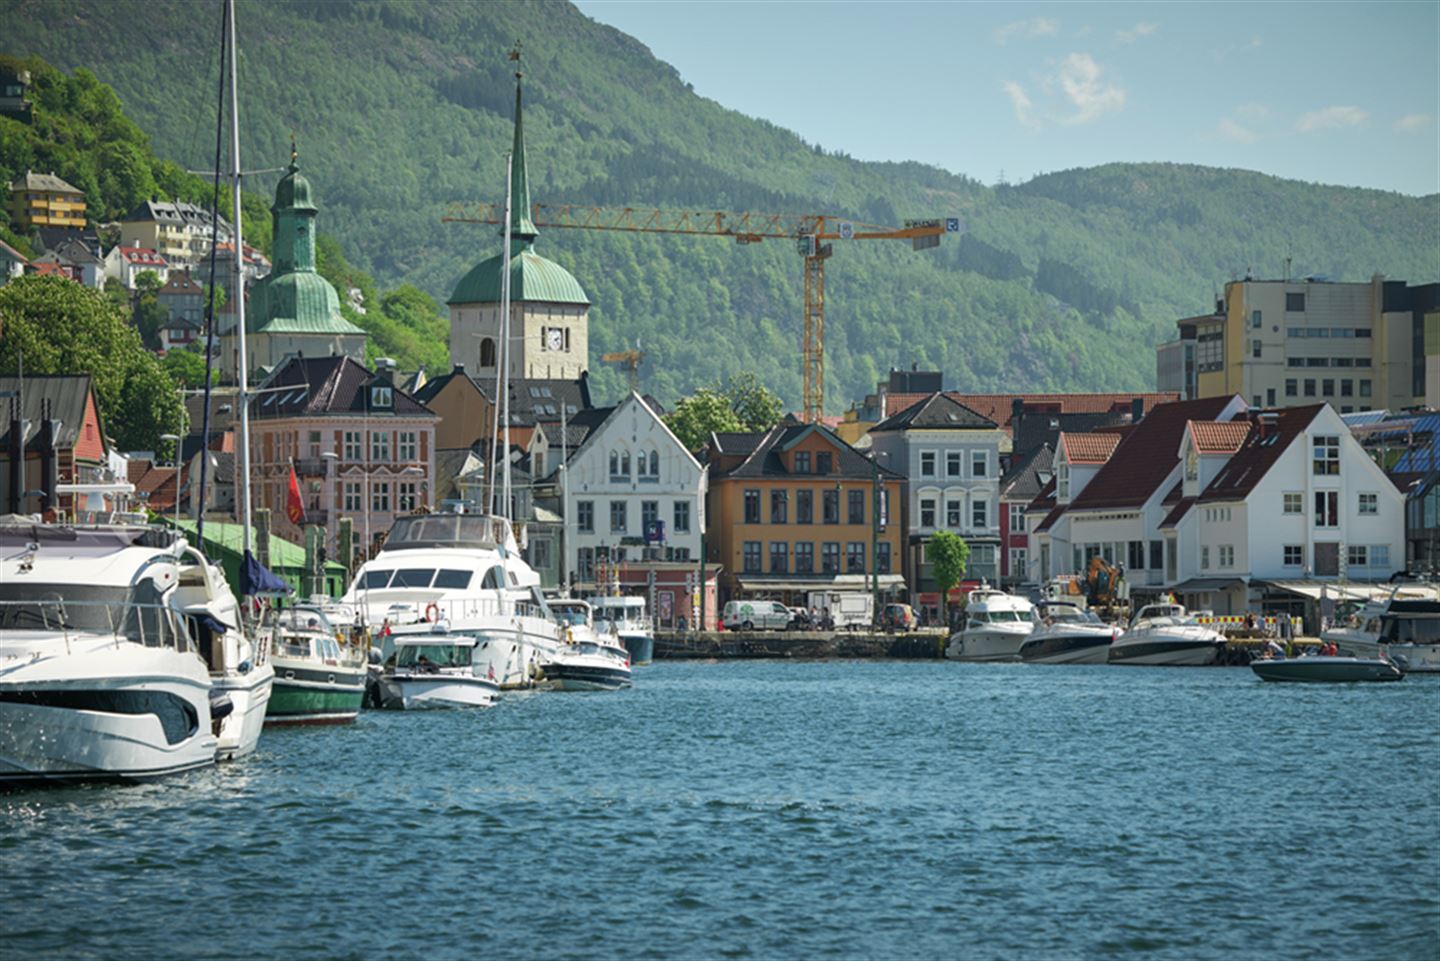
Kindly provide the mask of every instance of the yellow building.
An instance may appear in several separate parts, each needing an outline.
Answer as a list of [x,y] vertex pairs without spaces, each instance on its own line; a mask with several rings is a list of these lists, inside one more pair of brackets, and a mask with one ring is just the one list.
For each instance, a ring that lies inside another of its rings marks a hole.
[[28,171],[11,183],[10,217],[17,230],[25,232],[35,227],[58,227],[82,229],[87,225],[85,194],[54,174],[40,174]]
[[1193,339],[1197,399],[1238,394],[1258,407],[1281,407],[1328,402],[1342,412],[1376,409],[1399,409],[1424,403],[1427,379],[1423,351],[1425,314],[1435,309],[1440,284],[1413,286],[1376,274],[1369,282],[1339,283],[1309,278],[1301,280],[1241,280],[1228,283],[1217,314],[1181,320],[1181,340]]

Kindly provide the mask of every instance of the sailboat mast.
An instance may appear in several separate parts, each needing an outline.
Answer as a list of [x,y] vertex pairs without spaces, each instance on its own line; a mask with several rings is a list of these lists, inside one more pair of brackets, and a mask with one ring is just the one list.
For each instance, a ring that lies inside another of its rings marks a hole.
[[511,497],[509,386],[509,361],[511,346],[511,248],[512,238],[511,209],[513,201],[512,180],[514,153],[507,155],[506,196],[502,275],[501,367],[502,389],[500,397],[503,423],[503,484],[502,515],[510,518]]
[[232,188],[235,265],[234,295],[236,300],[236,326],[238,346],[238,365],[240,436],[237,448],[241,504],[241,521],[244,555],[252,553],[250,469],[250,451],[248,369],[246,346],[246,333],[241,186],[242,176],[239,141],[235,7],[234,0],[226,0],[228,10],[230,71]]

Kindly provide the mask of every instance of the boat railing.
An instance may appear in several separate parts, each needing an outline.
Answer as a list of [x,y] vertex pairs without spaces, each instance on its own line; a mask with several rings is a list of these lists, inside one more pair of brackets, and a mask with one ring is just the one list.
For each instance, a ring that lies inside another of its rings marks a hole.
[[417,604],[393,605],[385,618],[393,625],[410,624],[424,622],[465,622],[485,618],[500,618],[523,617],[546,618],[546,610],[541,604],[525,598],[474,597],[433,600],[422,606]]
[[127,641],[149,647],[163,647],[185,652],[197,649],[186,629],[183,616],[167,604],[151,604],[128,601],[109,601],[54,598],[34,598],[23,600],[0,600],[0,638],[6,631],[34,631],[60,634],[65,638],[67,654],[72,653],[71,642],[81,635],[112,635],[115,647]]

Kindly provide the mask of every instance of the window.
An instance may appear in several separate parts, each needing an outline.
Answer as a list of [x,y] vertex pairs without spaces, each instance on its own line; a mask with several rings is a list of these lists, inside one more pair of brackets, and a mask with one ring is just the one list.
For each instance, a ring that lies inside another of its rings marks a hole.
[[742,564],[742,570],[746,573],[761,573],[761,541],[747,541],[743,543]]
[[1133,570],[1142,570],[1145,566],[1145,542],[1141,541],[1129,541],[1127,552],[1127,566]]
[[822,547],[822,573],[839,573],[840,567],[840,544],[836,542],[823,542]]
[[1372,392],[1371,381],[1367,379],[1361,379],[1359,382],[1359,396],[1364,397],[1368,397],[1372,396]]
[[832,469],[832,456],[831,452],[826,451],[816,452],[815,460],[816,468],[815,473],[823,475],[828,475]]
[[321,432],[312,430],[308,432],[308,441],[309,447],[308,456],[315,458],[320,456]]
[[1262,358],[1262,341],[1258,339],[1253,339],[1251,343],[1252,358]]
[[946,477],[957,478],[962,476],[962,470],[963,456],[961,451],[950,451],[946,453]]
[[626,533],[628,528],[628,503],[623,500],[611,500],[610,505],[610,528],[612,533]]
[[1335,395],[1334,380],[1327,378],[1322,381],[1322,395],[1327,397]]
[[1273,408],[1276,404],[1276,392],[1275,388],[1266,388],[1266,405]]
[[415,482],[402,481],[398,482],[397,507],[398,511],[413,511],[416,507],[418,502]]
[[352,482],[346,481],[344,485],[343,494],[343,509],[348,512],[357,512],[363,509],[361,486],[360,482]]
[[371,461],[382,463],[389,461],[390,457],[390,432],[372,432],[370,456]]
[[744,522],[751,524],[760,524],[760,491],[756,489],[746,489],[743,494],[744,506]]
[[813,524],[813,491],[806,489],[796,491],[796,524]]
[[953,529],[959,529],[962,525],[963,503],[960,499],[947,499],[945,502],[946,518],[946,527]]
[[593,533],[594,529],[594,502],[590,500],[583,500],[576,503],[577,528],[580,532]]
[[1283,565],[1291,567],[1300,567],[1303,563],[1304,550],[1303,545],[1284,545],[1282,550],[1283,556]]
[[983,478],[989,476],[988,465],[988,452],[984,450],[974,450],[970,452],[971,468],[971,476],[974,478]]
[[776,541],[770,543],[770,573],[788,573],[789,562],[788,557],[788,543],[784,541]]
[[876,565],[878,573],[887,574],[891,572],[891,544],[887,541],[878,541],[877,546]]
[[677,500],[673,506],[673,528],[676,533],[689,533],[691,529],[691,505],[689,501]]
[[344,457],[346,461],[357,462],[363,460],[362,436],[359,431],[347,431],[343,433],[344,449]]
[[1165,560],[1165,576],[1167,580],[1172,581],[1176,580],[1178,564],[1178,542],[1174,537],[1166,539],[1165,544],[1166,555]]
[[865,491],[860,489],[853,489],[847,492],[847,523],[852,524],[865,524]]
[[972,527],[978,529],[983,529],[989,527],[988,512],[988,500],[984,498],[972,498],[971,504],[972,522]]
[[588,547],[580,547],[577,552],[577,564],[576,579],[581,582],[594,581],[594,548]]
[[1219,564],[1219,568],[1233,568],[1235,557],[1234,545],[1220,545],[1218,550]]
[[1340,382],[1340,395],[1343,397],[1348,397],[1353,396],[1353,381],[1349,379],[1342,379]]
[[811,456],[809,451],[796,451],[794,454],[794,473],[807,474],[811,472]]
[[372,386],[370,390],[370,407],[373,409],[389,409],[393,403],[393,388],[389,386]]
[[531,553],[531,564],[534,568],[543,570],[548,569],[552,566],[551,555],[551,548],[552,542],[548,539],[536,539],[530,543]]
[[1285,379],[1285,397],[1296,397],[1298,394],[1298,384],[1296,379],[1292,378]]
[[397,433],[397,458],[402,463],[409,463],[418,460],[418,436],[416,432],[410,431],[402,431]]
[[1198,452],[1194,446],[1188,446],[1185,459],[1184,474],[1185,481],[1194,481],[1198,480],[1198,471],[1199,457]]
[[1313,379],[1306,378],[1303,383],[1303,395],[1306,397],[1312,397],[1316,396],[1316,381]]
[[641,451],[636,458],[636,479],[641,482],[652,482],[657,479],[651,476],[649,470],[649,463],[646,451]]
[[827,489],[822,492],[822,519],[825,524],[839,524],[839,489]]
[[609,472],[611,481],[620,481],[628,479],[627,475],[621,473],[621,463],[619,451],[612,450],[609,454]]
[[770,524],[788,524],[788,491],[781,489],[772,489],[770,499]]
[[1251,324],[1252,328],[1257,329],[1261,328],[1263,323],[1261,310],[1256,309],[1252,311]]
[[1026,520],[1025,509],[1026,505],[1022,504],[1010,504],[1008,507],[1008,529],[1010,533],[1022,533],[1026,531]]
[[1339,523],[1338,491],[1315,491],[1314,495],[1315,509],[1315,519],[1314,526],[1318,528],[1330,528],[1337,527]]
[[1009,553],[1009,566],[1008,571],[1011,579],[1024,579],[1027,575],[1027,550],[1023,548],[1010,548]]
[[936,477],[937,452],[933,451],[922,451],[920,454],[920,467],[919,472],[922,477]]
[[390,484],[386,482],[377,482],[372,486],[371,499],[371,510],[377,512],[390,512]]
[[795,574],[808,574],[814,572],[814,547],[812,542],[797,542],[794,546]]
[[659,502],[651,500],[641,501],[642,515],[642,535],[648,535],[655,527],[659,519]]
[[1301,312],[1305,311],[1305,293],[1290,293],[1286,292],[1286,304],[1285,308],[1287,313]]
[[1332,358],[1332,367],[1343,368],[1351,367],[1355,366],[1353,358],[1344,357],[1342,358]]
[[1313,439],[1313,450],[1312,471],[1315,476],[1336,475],[1340,474],[1339,453],[1339,437],[1335,435],[1316,435]]
[[1068,464],[1062,462],[1056,465],[1056,486],[1057,499],[1061,501],[1068,501],[1070,494],[1070,477]]
[[934,528],[936,525],[936,500],[932,497],[926,497],[919,500],[920,526],[923,528]]
[[1161,571],[1164,565],[1163,552],[1163,542],[1159,540],[1153,540],[1149,542],[1149,569],[1157,571]]
[[1387,568],[1390,566],[1389,557],[1389,545],[1372,545],[1369,549],[1369,566],[1372,568]]
[[1363,492],[1358,494],[1358,513],[1362,515],[1374,515],[1378,514],[1378,494],[1371,492]]
[[1208,545],[1202,545],[1201,550],[1201,569],[1208,569],[1210,565],[1210,549]]
[[1347,566],[1354,567],[1364,567],[1368,566],[1368,554],[1367,547],[1363,545],[1352,545],[1347,547]]
[[1283,504],[1283,514],[1299,514],[1303,513],[1303,492],[1286,492],[1282,494]]
[[866,551],[864,542],[848,542],[846,546],[846,573],[857,573],[862,574],[866,572]]
[[983,579],[994,580],[999,576],[996,567],[996,547],[992,545],[976,545],[972,547],[968,569],[972,577]]

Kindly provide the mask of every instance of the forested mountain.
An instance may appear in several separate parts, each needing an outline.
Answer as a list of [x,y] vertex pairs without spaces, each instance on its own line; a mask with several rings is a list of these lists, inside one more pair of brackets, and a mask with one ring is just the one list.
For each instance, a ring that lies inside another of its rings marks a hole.
[[[349,260],[387,286],[411,282],[443,302],[463,271],[498,248],[494,228],[441,223],[452,201],[500,200],[513,104],[513,81],[505,53],[518,37],[524,46],[527,145],[535,201],[826,213],[889,225],[914,217],[961,216],[968,232],[934,250],[914,253],[905,243],[839,243],[827,271],[828,407],[862,395],[891,364],[934,366],[963,389],[1137,389],[1152,383],[1154,342],[1170,335],[1174,319],[1206,310],[1216,285],[1248,268],[1272,277],[1291,256],[1295,273],[1358,281],[1377,271],[1412,281],[1436,279],[1440,198],[1311,185],[1243,171],[1156,164],[1117,165],[1045,175],[1022,185],[992,188],[923,164],[862,163],[693,94],[680,76],[636,41],[562,3],[282,2],[239,3],[242,151],[247,168],[274,168],[286,162],[292,130],[322,207],[320,228],[339,237]],[[798,404],[801,260],[788,243],[736,246],[720,239],[548,230],[536,248],[575,273],[592,299],[592,357],[639,342],[647,354],[642,386],[667,401],[733,371],[752,370],[791,404]],[[63,0],[0,0],[0,54],[37,54],[66,69],[85,67],[116,90],[159,154],[193,169],[211,166],[220,3]],[[596,369],[599,393],[611,397],[624,385],[621,371]],[[256,193],[268,193],[275,173],[255,177]]]

